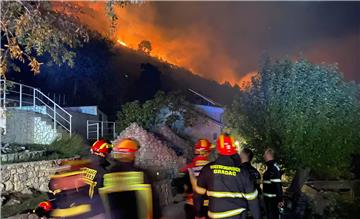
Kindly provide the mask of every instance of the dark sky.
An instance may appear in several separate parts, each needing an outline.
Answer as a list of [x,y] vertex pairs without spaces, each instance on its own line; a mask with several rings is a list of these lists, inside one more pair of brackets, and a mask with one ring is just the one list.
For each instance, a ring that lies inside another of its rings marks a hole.
[[[360,2],[151,2],[151,7],[155,12],[155,17],[151,20],[156,26],[164,30],[167,40],[177,40],[180,35],[185,38],[188,33],[190,38],[196,35],[197,40],[202,37],[207,39],[207,46],[211,47],[211,53],[224,53],[230,60],[236,73],[240,77],[251,71],[256,70],[262,54],[266,53],[272,57],[281,57],[288,56],[292,58],[303,56],[315,62],[338,63],[347,80],[355,80],[360,84]],[[200,73],[214,78],[218,73],[207,69],[207,63],[214,62],[209,55],[207,60],[202,60],[203,66]],[[150,7],[146,5],[142,10]],[[143,19],[146,19],[146,12]]]
[[[184,67],[206,78],[215,80],[219,82],[229,81],[233,83],[238,82],[246,75],[257,70],[262,56],[266,55],[275,58],[289,57],[293,59],[301,57],[305,57],[316,63],[338,63],[340,69],[344,74],[347,80],[355,80],[360,84],[360,9],[360,2],[237,2],[233,1],[223,2],[206,2],[202,1],[194,2],[146,2],[142,4],[130,5],[117,10],[119,19],[118,24],[112,36],[114,40],[126,43],[127,46],[136,49],[142,40],[149,40],[152,45],[152,55],[163,58],[171,63]],[[104,34],[109,33],[109,20],[105,15],[105,9],[104,4],[92,2],[81,2],[82,6],[89,9],[87,17],[83,16],[82,20],[92,28]]]

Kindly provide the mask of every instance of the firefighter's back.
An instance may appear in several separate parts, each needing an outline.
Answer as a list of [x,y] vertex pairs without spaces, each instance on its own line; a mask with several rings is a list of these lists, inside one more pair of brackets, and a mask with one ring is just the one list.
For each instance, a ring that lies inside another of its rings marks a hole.
[[208,182],[207,189],[207,194],[210,200],[209,203],[209,210],[208,215],[212,218],[216,218],[228,216],[229,217],[239,215],[241,212],[246,210],[246,201],[241,199],[242,198],[241,194],[245,191],[242,185],[241,176],[239,177],[242,173],[240,167],[235,165],[235,161],[236,157],[230,156],[220,156],[217,160],[204,167],[204,171],[206,172],[205,176],[209,176],[203,179],[199,179],[199,184],[201,187],[202,180],[206,180]]

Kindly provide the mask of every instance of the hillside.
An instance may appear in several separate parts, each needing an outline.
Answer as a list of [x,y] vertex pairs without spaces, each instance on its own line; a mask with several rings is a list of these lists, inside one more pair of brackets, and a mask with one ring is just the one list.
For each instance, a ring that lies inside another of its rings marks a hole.
[[[27,66],[22,66],[22,73],[18,73],[10,72],[7,78],[40,87],[45,93],[51,93],[64,94],[66,97],[66,105],[99,105],[102,110],[111,115],[114,115],[116,111],[120,109],[121,105],[126,102],[138,99],[142,101],[151,98],[157,90],[171,91],[192,89],[197,91],[221,104],[227,104],[231,102],[233,96],[240,91],[238,87],[234,88],[227,84],[221,85],[216,82],[193,74],[186,69],[169,64],[158,59],[137,51],[119,45],[115,45],[103,39],[97,38],[93,38],[89,43],[78,49],[74,67],[51,65],[47,64],[42,66],[41,74],[34,76],[30,73]],[[43,57],[43,61],[46,62],[46,57]]]

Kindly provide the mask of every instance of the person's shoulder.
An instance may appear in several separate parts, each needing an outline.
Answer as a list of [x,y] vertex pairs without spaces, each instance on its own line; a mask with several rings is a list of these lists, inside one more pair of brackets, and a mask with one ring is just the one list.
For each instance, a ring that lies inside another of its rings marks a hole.
[[271,170],[274,171],[280,171],[281,170],[280,167],[277,162],[274,162],[270,167]]
[[210,162],[208,163],[202,167],[201,172],[200,170],[200,175],[202,172],[206,172],[210,171],[211,167],[211,166],[215,164],[215,162]]
[[214,161],[212,161],[210,162],[203,166],[205,167],[203,168],[207,167],[208,168],[212,165],[216,164],[216,162]]
[[252,165],[250,165],[246,167],[249,169],[249,172],[254,173],[259,173],[260,174],[258,170]]
[[250,168],[247,166],[241,166],[239,167],[240,169],[240,174],[243,175],[250,175]]

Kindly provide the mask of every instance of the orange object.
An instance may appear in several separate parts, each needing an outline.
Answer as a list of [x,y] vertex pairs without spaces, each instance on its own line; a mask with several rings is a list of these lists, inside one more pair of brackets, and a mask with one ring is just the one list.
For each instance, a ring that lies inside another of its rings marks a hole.
[[102,139],[95,141],[91,148],[91,153],[102,157],[106,157],[106,155],[110,153],[112,146],[105,140]]
[[120,140],[113,148],[112,153],[116,154],[117,153],[134,153],[138,150],[139,146],[137,142],[135,140],[128,138],[127,138]]
[[52,175],[51,178],[50,183],[50,187],[52,191],[57,190],[63,191],[80,188],[86,185],[86,184],[83,177],[83,171],[70,171],[72,172],[68,172],[60,174]]
[[200,154],[202,152],[210,152],[211,144],[207,139],[199,139],[195,145],[195,154]]
[[217,150],[219,154],[229,156],[237,153],[236,147],[235,147],[234,143],[234,139],[230,136],[226,134],[221,134],[218,139],[217,142]]

